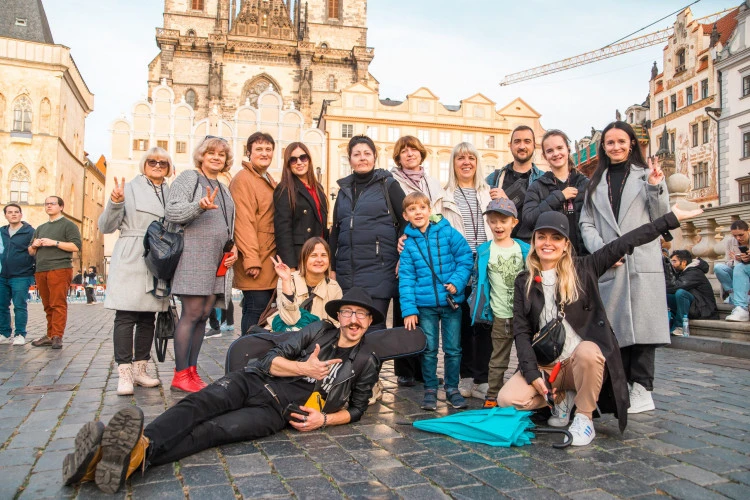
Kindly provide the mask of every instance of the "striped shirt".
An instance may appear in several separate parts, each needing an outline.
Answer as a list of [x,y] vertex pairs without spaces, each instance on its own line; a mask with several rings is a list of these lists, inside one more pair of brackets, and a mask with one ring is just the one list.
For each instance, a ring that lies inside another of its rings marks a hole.
[[487,241],[486,234],[484,230],[484,222],[481,208],[478,201],[476,188],[464,188],[456,187],[454,191],[454,198],[461,214],[464,226],[464,235],[473,253],[476,253],[476,248]]

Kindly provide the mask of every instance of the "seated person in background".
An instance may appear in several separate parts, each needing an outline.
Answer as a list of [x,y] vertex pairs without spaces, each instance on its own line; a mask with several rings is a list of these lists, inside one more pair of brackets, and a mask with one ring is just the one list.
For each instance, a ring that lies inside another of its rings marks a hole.
[[714,272],[722,287],[722,297],[726,299],[724,303],[732,303],[734,307],[733,311],[725,320],[730,321],[750,321],[750,315],[747,310],[748,302],[748,292],[750,288],[750,254],[748,250],[750,239],[748,224],[742,220],[736,220],[731,224],[730,229],[732,237],[726,242],[726,263],[714,265]]
[[311,322],[326,319],[337,325],[336,318],[328,315],[325,309],[326,302],[342,298],[342,290],[338,283],[329,277],[330,267],[330,252],[328,244],[320,237],[314,237],[307,240],[302,247],[298,264],[299,270],[292,272],[288,265],[283,262],[280,256],[272,257],[275,270],[279,278],[277,288],[277,298],[278,312],[269,317],[264,327],[272,331],[297,330]]
[[[140,408],[132,406],[119,410],[106,427],[100,422],[89,422],[82,427],[75,440],[75,450],[63,459],[63,479],[66,486],[94,479],[101,490],[107,493],[116,493],[137,468],[170,463],[211,447],[273,435],[286,428],[287,420],[296,430],[304,432],[358,421],[366,410],[373,386],[378,379],[380,361],[368,348],[360,349],[365,332],[371,323],[385,321],[366,290],[354,287],[341,299],[328,302],[325,308],[329,315],[339,317],[340,329],[328,322],[314,322],[270,350],[263,358],[250,360],[244,371],[232,372],[197,392],[188,395],[143,428],[144,416]],[[297,412],[292,410],[302,404]]]
[[718,312],[713,289],[706,275],[709,269],[709,265],[701,259],[693,259],[688,250],[675,250],[670,257],[671,264],[674,270],[674,277],[671,282],[667,282],[667,300],[669,308],[672,312],[670,331],[674,336],[680,336],[684,334],[682,326],[683,319],[686,314],[689,319],[718,319]]

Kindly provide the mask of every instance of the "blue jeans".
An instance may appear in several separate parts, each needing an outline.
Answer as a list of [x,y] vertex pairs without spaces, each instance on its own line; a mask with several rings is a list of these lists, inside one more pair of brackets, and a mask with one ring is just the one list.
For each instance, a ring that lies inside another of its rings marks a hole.
[[425,389],[438,389],[437,366],[438,362],[437,358],[442,322],[442,336],[444,356],[444,370],[445,390],[458,388],[461,357],[461,309],[453,310],[449,307],[426,307],[418,309],[419,326],[423,329],[426,336],[426,348],[421,355],[421,363]]
[[735,261],[734,266],[730,267],[724,264],[719,264],[715,265],[714,271],[724,290],[732,290],[732,302],[735,307],[747,308],[748,304],[748,293],[750,290],[750,264],[747,264]]
[[28,318],[27,305],[28,293],[30,285],[35,281],[32,275],[28,277],[10,278],[0,277],[0,334],[6,337],[10,337],[11,333],[10,303],[13,302],[15,317],[15,334],[25,337]]
[[268,290],[242,290],[244,300],[243,303],[241,325],[241,335],[246,335],[251,327],[257,324],[259,319],[269,302],[273,293],[273,289]]
[[682,289],[678,289],[675,294],[667,294],[667,301],[669,309],[672,311],[672,316],[670,326],[670,332],[677,327],[682,327],[682,325],[684,315],[689,317],[689,309],[695,297],[689,292]]

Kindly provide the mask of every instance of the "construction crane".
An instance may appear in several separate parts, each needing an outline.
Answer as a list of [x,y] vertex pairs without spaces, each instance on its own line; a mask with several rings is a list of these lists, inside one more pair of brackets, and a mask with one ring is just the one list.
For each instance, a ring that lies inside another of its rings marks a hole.
[[[501,87],[581,66],[665,42],[673,34],[673,26],[652,33],[609,45],[602,48],[557,61],[532,68],[519,72],[506,75],[500,83]],[[735,7],[696,19],[703,24],[713,23]]]

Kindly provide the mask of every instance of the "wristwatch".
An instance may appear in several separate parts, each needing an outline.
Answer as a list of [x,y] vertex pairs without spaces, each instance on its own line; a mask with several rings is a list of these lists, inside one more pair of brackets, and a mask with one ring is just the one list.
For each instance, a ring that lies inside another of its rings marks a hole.
[[58,247],[59,247],[59,241],[56,241],[56,242],[55,246]]

